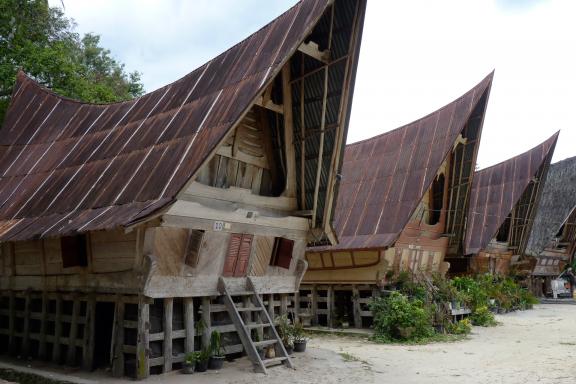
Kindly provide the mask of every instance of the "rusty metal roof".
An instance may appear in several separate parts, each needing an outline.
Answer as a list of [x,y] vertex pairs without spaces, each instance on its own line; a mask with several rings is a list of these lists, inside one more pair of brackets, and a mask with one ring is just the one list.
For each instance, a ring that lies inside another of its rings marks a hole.
[[489,91],[493,77],[491,73],[467,93],[444,107],[412,123],[369,139],[348,145],[345,152],[342,172],[343,176],[340,187],[334,221],[335,229],[339,239],[339,245],[324,247],[314,247],[314,251],[350,249],[384,248],[390,246],[395,242],[430,186],[439,169],[451,150],[455,141],[464,128],[474,108]]
[[55,236],[132,224],[146,217],[170,203],[222,139],[253,103],[315,26],[330,4],[331,0],[302,0],[288,11],[246,39],[181,79],[135,100],[120,103],[101,105],[82,103],[59,96],[41,87],[23,74],[19,73],[5,122],[0,132],[0,241],[14,241],[40,237]]
[[[542,143],[526,152],[490,167],[476,172],[473,182],[468,215],[468,222],[465,245],[465,255],[474,254],[485,248],[498,231],[530,183],[536,176],[541,167],[550,163],[559,131]],[[531,203],[537,202],[537,194],[533,194]]]

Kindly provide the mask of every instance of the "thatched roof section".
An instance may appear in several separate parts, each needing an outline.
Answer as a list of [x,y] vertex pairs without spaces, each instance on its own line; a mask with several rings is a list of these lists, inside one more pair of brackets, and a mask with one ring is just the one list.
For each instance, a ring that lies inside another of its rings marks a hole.
[[527,247],[526,253],[533,256],[538,256],[552,240],[561,227],[566,221],[576,206],[576,156],[551,165],[538,207],[536,215]]

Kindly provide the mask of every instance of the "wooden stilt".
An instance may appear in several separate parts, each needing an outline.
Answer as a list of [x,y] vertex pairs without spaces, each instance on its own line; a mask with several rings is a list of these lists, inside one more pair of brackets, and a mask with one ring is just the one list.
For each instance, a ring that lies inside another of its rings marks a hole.
[[16,300],[14,291],[10,291],[9,298],[9,354],[15,354],[16,352],[15,327],[16,316],[15,305],[15,300]]
[[23,323],[23,333],[21,349],[21,354],[25,357],[29,357],[30,343],[30,314],[31,298],[30,293],[28,290],[25,295],[25,303]]
[[288,311],[288,299],[287,294],[283,293],[281,294],[280,295],[280,315],[287,315]]
[[352,289],[353,310],[354,322],[354,327],[357,328],[362,328],[362,320],[360,312],[361,311],[359,299],[360,298],[360,294],[357,286],[353,284]]
[[38,357],[44,361],[47,357],[47,326],[48,310],[49,296],[45,291],[42,296],[41,321],[39,335],[40,339],[39,340],[39,346]]
[[113,376],[118,377],[122,377],[124,374],[124,354],[123,350],[124,340],[124,320],[125,304],[120,295],[119,295],[116,302],[116,306],[114,324],[115,335],[113,335],[114,351],[113,357],[112,372]]
[[205,326],[202,335],[202,348],[208,348],[210,341],[211,324],[210,303],[210,297],[202,297],[202,319]]
[[150,326],[149,319],[149,304],[144,302],[141,297],[138,308],[139,308],[137,331],[138,333],[137,339],[136,366],[136,375],[137,379],[144,379],[148,377],[150,373],[149,364],[149,330]]
[[299,319],[300,311],[300,295],[299,291],[298,291],[294,293],[293,298],[293,308],[294,318],[298,320],[300,323],[300,317]]
[[56,299],[55,318],[55,330],[53,342],[52,359],[53,363],[59,363],[60,359],[61,347],[60,342],[62,331],[62,298],[61,294],[58,294]]
[[274,302],[274,296],[273,294],[269,294],[268,297],[269,297],[268,302],[268,311],[270,318],[275,319]]
[[76,296],[73,301],[73,305],[72,318],[70,326],[70,331],[68,339],[68,346],[66,362],[67,365],[71,366],[75,365],[76,351],[76,340],[77,336],[78,320],[80,309],[80,301]]
[[164,341],[163,345],[164,349],[164,373],[172,371],[172,331],[173,309],[173,298],[164,298]]
[[193,298],[184,298],[183,302],[184,304],[185,329],[186,334],[185,345],[185,353],[189,353],[194,352],[195,325],[194,318],[194,305]]
[[332,328],[334,324],[333,323],[333,318],[334,296],[334,292],[333,287],[334,286],[330,285],[327,288],[327,297],[326,301],[327,311],[327,323],[328,327]]
[[313,285],[311,291],[311,319],[312,325],[317,325],[318,323],[318,317],[317,308],[318,310],[317,303],[317,290],[316,285]]
[[93,369],[94,350],[95,336],[95,326],[96,304],[96,300],[94,295],[90,295],[87,302],[84,327],[83,344],[82,368],[89,371]]

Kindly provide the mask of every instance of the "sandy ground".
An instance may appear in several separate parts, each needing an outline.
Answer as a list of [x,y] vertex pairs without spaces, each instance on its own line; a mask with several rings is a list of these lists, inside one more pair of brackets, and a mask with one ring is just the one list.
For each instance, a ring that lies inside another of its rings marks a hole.
[[[534,310],[498,316],[501,326],[490,328],[475,327],[472,334],[467,340],[451,343],[440,343],[421,346],[393,345],[377,345],[359,337],[315,336],[310,342],[306,353],[294,355],[295,371],[281,366],[270,368],[267,376],[253,373],[249,363],[245,358],[226,364],[222,371],[183,375],[177,372],[152,377],[145,382],[152,383],[238,384],[259,383],[392,383],[443,383],[491,383],[574,383],[576,370],[576,305],[538,305]],[[88,375],[78,372],[67,372],[67,374],[102,383],[125,383],[134,381],[115,380],[103,375]],[[347,358],[342,357],[343,352],[349,354]]]

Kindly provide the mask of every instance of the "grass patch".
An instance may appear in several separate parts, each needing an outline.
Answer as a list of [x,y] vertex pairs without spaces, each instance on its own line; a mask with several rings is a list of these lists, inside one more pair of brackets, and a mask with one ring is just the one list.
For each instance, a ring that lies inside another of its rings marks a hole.
[[369,361],[363,360],[352,354],[347,352],[340,352],[339,354],[344,361],[347,362],[359,362],[367,366],[368,366],[372,365],[368,362]]
[[574,346],[576,345],[576,342],[560,342],[559,344],[561,345]]
[[434,343],[451,343],[469,339],[468,335],[464,334],[445,334],[437,333],[428,337],[412,340],[402,340],[386,339],[372,338],[371,341],[380,344],[403,345],[424,345]]

